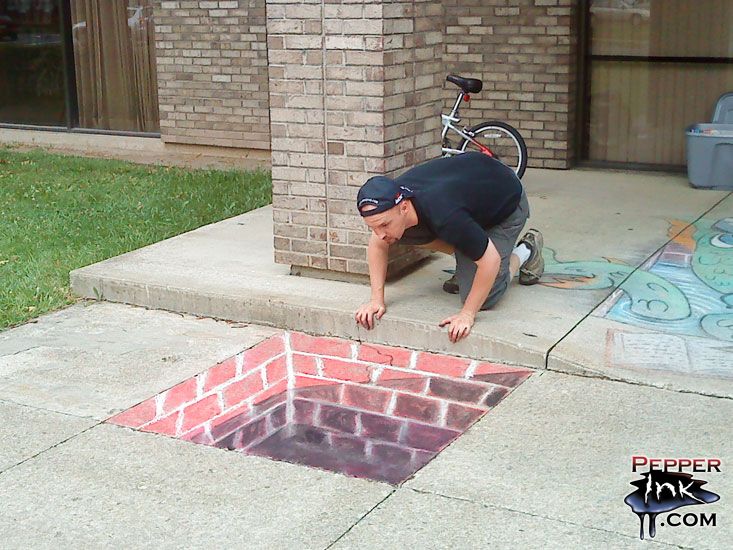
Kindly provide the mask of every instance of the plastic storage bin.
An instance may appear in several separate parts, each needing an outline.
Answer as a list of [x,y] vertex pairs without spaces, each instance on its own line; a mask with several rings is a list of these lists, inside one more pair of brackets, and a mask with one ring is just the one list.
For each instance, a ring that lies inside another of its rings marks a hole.
[[733,124],[709,123],[694,124],[687,128],[686,135],[687,164],[688,178],[691,185],[698,188],[721,189],[733,189]]
[[717,101],[712,121],[714,123],[726,123],[733,124],[733,92],[729,92],[722,95]]

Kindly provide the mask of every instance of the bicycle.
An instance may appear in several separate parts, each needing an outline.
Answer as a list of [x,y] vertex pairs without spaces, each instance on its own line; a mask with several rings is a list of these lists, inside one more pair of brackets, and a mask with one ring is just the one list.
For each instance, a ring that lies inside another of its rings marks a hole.
[[[451,113],[441,115],[443,127],[441,138],[443,156],[450,156],[463,153],[469,150],[479,151],[499,160],[514,170],[519,178],[523,177],[527,164],[527,149],[524,140],[519,132],[509,124],[498,121],[486,121],[471,127],[458,128],[453,124],[460,122],[459,109],[461,102],[470,102],[470,94],[479,93],[484,85],[480,79],[466,78],[455,75],[448,75],[446,80],[458,86],[461,90],[458,94]],[[447,136],[449,129],[457,133],[462,139],[457,148],[453,148],[451,143]]]

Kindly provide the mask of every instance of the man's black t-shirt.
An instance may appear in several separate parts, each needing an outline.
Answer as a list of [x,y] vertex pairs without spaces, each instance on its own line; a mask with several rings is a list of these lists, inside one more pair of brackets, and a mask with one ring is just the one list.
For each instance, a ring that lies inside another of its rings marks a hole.
[[406,187],[414,193],[412,200],[418,216],[418,225],[407,229],[400,240],[401,244],[425,244],[436,239],[443,240],[476,262],[482,257],[488,245],[488,238],[484,229],[501,223],[517,208],[522,192],[521,182],[512,169],[497,160],[478,152],[471,152],[449,157],[433,159],[411,169],[395,179],[398,184]]

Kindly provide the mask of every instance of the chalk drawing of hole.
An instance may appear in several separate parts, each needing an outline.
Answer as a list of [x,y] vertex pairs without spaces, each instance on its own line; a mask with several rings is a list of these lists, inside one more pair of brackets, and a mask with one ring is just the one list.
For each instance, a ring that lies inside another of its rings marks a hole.
[[394,484],[405,481],[530,376],[531,370],[397,348],[355,343],[333,338],[318,338],[299,333],[282,333],[242,352],[112,418],[107,422],[238,452],[290,462]]

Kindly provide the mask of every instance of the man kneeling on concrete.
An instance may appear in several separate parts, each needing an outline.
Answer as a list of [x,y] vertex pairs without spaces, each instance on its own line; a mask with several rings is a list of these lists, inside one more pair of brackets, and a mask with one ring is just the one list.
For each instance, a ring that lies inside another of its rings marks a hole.
[[371,287],[371,300],[360,307],[355,315],[357,323],[370,330],[386,311],[384,294],[389,246],[395,243],[420,246],[449,254],[455,254],[459,293],[463,306],[460,312],[441,321],[440,326],[448,326],[450,342],[457,342],[469,334],[478,311],[488,309],[497,303],[518,272],[520,284],[531,285],[538,282],[544,270],[542,253],[543,239],[539,231],[530,229],[515,246],[516,241],[529,215],[528,201],[520,180],[511,169],[499,161],[477,151],[450,157],[433,159],[411,169],[395,179],[379,176],[371,178],[360,188],[357,199],[357,208],[372,232],[367,251]]

